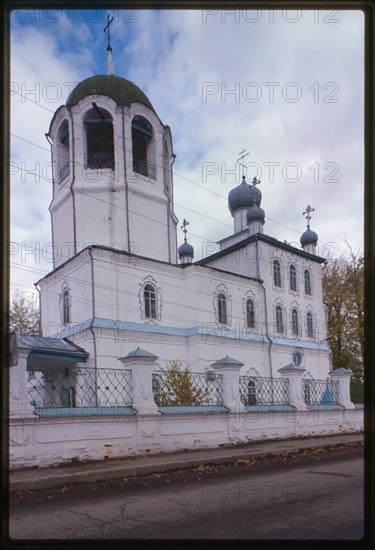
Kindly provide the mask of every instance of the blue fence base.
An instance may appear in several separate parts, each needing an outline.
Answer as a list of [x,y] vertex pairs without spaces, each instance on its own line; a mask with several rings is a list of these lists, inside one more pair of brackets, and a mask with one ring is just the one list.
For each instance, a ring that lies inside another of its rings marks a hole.
[[91,417],[94,418],[106,416],[110,416],[114,417],[119,416],[128,416],[136,414],[137,410],[132,407],[118,407],[115,406],[111,407],[58,407],[54,407],[48,408],[44,407],[36,408],[34,414],[41,418],[66,418],[83,417],[87,418]]
[[342,410],[346,408],[342,405],[338,404],[316,404],[314,405],[307,405],[307,409],[310,410],[315,410],[319,411],[328,410]]

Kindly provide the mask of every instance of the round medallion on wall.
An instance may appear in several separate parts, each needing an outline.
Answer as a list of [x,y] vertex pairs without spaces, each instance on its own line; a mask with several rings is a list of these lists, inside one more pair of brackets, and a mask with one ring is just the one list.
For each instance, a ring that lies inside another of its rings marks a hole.
[[293,364],[298,367],[300,367],[302,363],[302,358],[303,360],[302,354],[298,351],[297,351],[293,353]]

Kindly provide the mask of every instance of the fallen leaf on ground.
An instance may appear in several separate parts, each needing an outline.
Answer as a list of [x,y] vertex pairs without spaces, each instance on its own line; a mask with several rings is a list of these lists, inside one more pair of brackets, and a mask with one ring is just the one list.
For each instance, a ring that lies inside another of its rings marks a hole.
[[253,458],[252,460],[248,459],[239,459],[234,463],[237,465],[251,465],[255,463],[255,461]]

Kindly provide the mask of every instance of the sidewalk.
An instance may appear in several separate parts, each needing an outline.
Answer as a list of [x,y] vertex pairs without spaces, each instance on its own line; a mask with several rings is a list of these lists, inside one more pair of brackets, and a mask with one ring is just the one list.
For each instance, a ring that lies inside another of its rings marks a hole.
[[276,456],[286,452],[293,453],[306,449],[325,448],[341,444],[345,444],[363,441],[363,434],[355,433],[312,438],[275,441],[256,442],[243,446],[187,451],[151,456],[144,456],[106,461],[71,464],[45,469],[37,469],[33,468],[21,470],[11,471],[9,477],[9,489],[11,493],[19,491],[50,488],[72,483],[101,481],[112,479],[145,475],[152,473],[157,473],[207,464],[220,464],[233,462],[239,459],[252,459],[271,455]]

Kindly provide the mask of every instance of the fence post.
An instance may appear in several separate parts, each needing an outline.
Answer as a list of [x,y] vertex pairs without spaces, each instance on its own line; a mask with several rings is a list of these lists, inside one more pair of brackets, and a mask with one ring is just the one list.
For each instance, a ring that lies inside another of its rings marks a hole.
[[245,410],[245,406],[241,401],[240,395],[239,378],[239,373],[241,368],[244,364],[241,362],[227,356],[211,364],[211,365],[218,374],[222,374],[223,403],[231,411],[236,412]]
[[22,349],[18,348],[18,361],[17,365],[10,367],[10,392],[9,411],[10,419],[18,419],[35,418],[33,406],[30,403],[30,398],[27,386],[27,359],[31,349]]
[[152,375],[154,364],[158,357],[153,354],[139,348],[129,353],[125,356],[119,359],[127,369],[131,370],[132,374],[131,382],[132,388],[133,406],[137,411],[138,415],[149,414],[158,414],[158,408],[154,400],[152,385]]
[[355,409],[355,406],[351,400],[350,395],[350,382],[352,374],[351,369],[339,368],[330,372],[329,374],[332,381],[338,381],[338,400],[339,404],[343,406],[347,409]]
[[283,367],[278,370],[282,377],[289,379],[289,393],[290,405],[294,406],[298,410],[307,410],[307,407],[304,401],[302,393],[302,379],[305,369],[304,369],[293,364],[288,365]]

